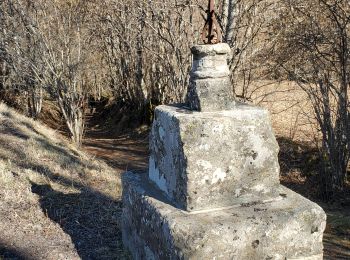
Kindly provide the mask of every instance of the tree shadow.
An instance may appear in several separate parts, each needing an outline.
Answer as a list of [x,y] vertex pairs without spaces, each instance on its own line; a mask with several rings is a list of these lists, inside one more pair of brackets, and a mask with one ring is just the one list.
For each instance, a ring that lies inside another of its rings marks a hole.
[[78,152],[75,151],[71,149],[65,148],[62,147],[57,144],[54,144],[49,142],[44,138],[38,138],[38,137],[34,139],[41,145],[41,147],[45,149],[53,152],[57,154],[63,155],[62,158],[65,157],[70,161],[76,162],[80,164],[84,164],[79,156]]
[[[12,117],[10,113],[1,114],[17,123],[2,124],[6,120],[0,120],[0,159],[6,162],[10,171],[17,176],[25,176],[28,168],[45,177],[54,185],[59,184],[60,187],[66,187],[71,191],[54,190],[50,185],[30,182],[32,192],[38,195],[41,208],[45,215],[53,221],[59,224],[63,231],[69,235],[81,259],[128,259],[128,254],[124,252],[119,221],[122,211],[122,205],[120,199],[107,196],[89,186],[83,181],[76,180],[71,176],[66,177],[61,174],[60,169],[74,168],[74,174],[78,174],[82,179],[85,167],[91,170],[100,170],[99,165],[81,157],[79,153],[59,143],[52,142],[43,134],[38,131],[31,125]],[[1,231],[0,233],[0,259],[32,259],[31,256],[1,243]],[[46,157],[42,162],[42,157],[36,156],[34,148],[45,154],[50,154],[49,161]],[[36,141],[28,154],[27,148],[29,139]],[[74,188],[76,192],[72,193],[70,188]],[[19,229],[24,228],[19,225]]]
[[[23,141],[27,141],[31,138],[38,142],[42,148],[55,153],[61,155],[60,158],[67,159],[70,161],[76,162],[81,164],[82,162],[79,156],[78,152],[74,151],[73,149],[61,147],[59,144],[49,142],[47,139],[48,137],[34,128],[31,124],[22,120],[13,117],[10,112],[1,112],[0,114],[5,118],[1,118],[0,132],[1,136],[0,141],[0,146],[3,146],[8,151],[12,150],[17,154],[23,151],[19,151],[16,147],[11,147],[6,141],[6,136],[15,137]],[[25,127],[29,132],[27,133],[21,128]],[[29,133],[32,133],[29,137]],[[65,163],[64,161],[60,164]]]
[[[98,112],[88,115],[86,124],[87,126],[83,142],[83,148],[89,152],[104,160],[108,164],[113,167],[126,171],[135,171],[133,170],[141,171],[147,169],[148,165],[148,157],[149,153],[148,151],[149,127],[145,125],[142,126],[138,123],[134,125],[132,124],[122,128],[121,130],[117,130],[117,125],[113,125],[105,124],[104,120],[100,120],[106,116],[100,113],[104,111],[98,109]],[[118,109],[115,112],[125,117],[125,113],[120,113]],[[128,116],[134,117],[135,113]],[[115,123],[119,124],[118,119]]]
[[279,161],[281,173],[281,183],[286,186],[308,198],[314,200],[319,200],[319,193],[318,172],[320,168],[320,162],[317,149],[312,147],[310,144],[299,142],[293,140],[285,137],[278,137],[277,139],[280,148],[279,157]]
[[23,140],[27,140],[30,138],[27,134],[23,133],[23,131],[14,125],[13,122],[9,121],[3,121],[0,127],[0,134],[3,135],[10,135],[14,136]]
[[324,247],[324,259],[350,259],[350,247],[347,245],[342,245],[342,244],[338,242],[334,242],[337,238],[334,236],[326,234],[324,237],[323,241]]
[[146,170],[148,166],[148,136],[131,136],[123,135],[118,137],[107,139],[92,139],[94,138],[85,139],[83,145],[85,150],[97,156],[102,159],[108,164],[113,167],[120,169],[124,171],[132,171],[136,170],[139,171]]
[[[32,186],[32,192],[40,196],[40,204],[43,211],[49,218],[59,224],[65,233],[69,234],[74,244],[79,255],[83,259],[123,259],[127,258],[123,249],[119,220],[122,212],[122,204],[120,200],[114,200],[104,195],[75,183],[74,186],[81,188],[79,193],[67,194],[54,190],[48,185],[41,185],[31,182]],[[64,183],[70,183],[70,180],[65,180]]]
[[[76,193],[65,193],[56,191],[48,184],[41,185],[31,181],[31,188],[32,192],[40,196],[39,203],[45,215],[61,226],[62,230],[70,236],[79,256],[83,259],[128,259],[128,254],[123,250],[122,238],[119,221],[122,213],[122,203],[120,199],[114,199],[103,194],[85,185],[70,178],[65,177],[57,173],[52,172],[49,167],[28,161],[19,160],[14,163],[22,169],[31,169],[37,172],[42,173],[53,183],[57,183],[66,187],[73,187],[79,191]],[[16,256],[16,251],[7,251],[3,254],[5,259],[29,259],[28,257]],[[12,147],[12,152],[21,156],[26,156],[18,149]],[[0,155],[0,159],[7,160],[6,156]],[[0,260],[3,252],[0,249]],[[10,150],[10,147],[5,148]]]
[[281,168],[281,173],[280,178],[283,185],[301,194],[305,197],[318,203],[325,211],[327,215],[327,227],[325,232],[323,241],[324,245],[324,255],[325,259],[350,259],[350,244],[343,241],[347,241],[350,235],[348,226],[338,226],[333,224],[333,215],[339,216],[337,222],[342,221],[346,222],[346,217],[350,211],[350,186],[341,194],[337,194],[336,198],[326,203],[322,200],[322,193],[320,183],[322,180],[320,177],[319,172],[321,165],[317,149],[306,143],[297,142],[284,137],[277,138],[280,147],[279,160]]
[[0,241],[0,259],[9,260],[28,260],[32,259],[29,255],[24,252],[21,252],[21,251],[6,244]]
[[[280,146],[279,161],[281,168],[281,183],[291,189],[314,201],[326,201],[327,197],[325,194],[325,178],[320,173],[322,170],[322,163],[320,158],[320,154],[317,148],[310,143],[304,142],[298,142],[285,137],[278,137],[277,140]],[[346,185],[343,192],[334,193],[329,203],[337,202],[343,206],[350,207],[350,185]],[[348,171],[349,176],[350,176],[350,172]]]

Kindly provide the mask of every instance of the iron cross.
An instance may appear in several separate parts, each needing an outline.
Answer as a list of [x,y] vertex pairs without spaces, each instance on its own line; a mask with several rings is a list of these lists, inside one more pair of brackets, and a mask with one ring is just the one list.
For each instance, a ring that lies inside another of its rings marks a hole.
[[213,44],[222,42],[222,36],[221,29],[217,21],[215,11],[215,0],[209,0],[208,4],[207,17],[205,25],[202,31],[202,39],[205,44]]

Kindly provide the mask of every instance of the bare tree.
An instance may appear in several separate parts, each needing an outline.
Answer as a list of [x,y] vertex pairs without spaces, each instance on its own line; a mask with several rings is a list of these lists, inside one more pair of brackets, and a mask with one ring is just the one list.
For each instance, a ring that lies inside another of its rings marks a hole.
[[314,113],[322,135],[322,143],[320,149],[320,157],[323,163],[322,172],[324,193],[327,198],[335,192],[343,190],[346,179],[347,166],[350,154],[350,111],[349,100],[350,78],[350,3],[346,0],[323,0],[297,1],[292,2],[283,0],[279,18],[275,25],[275,30],[279,32],[279,40],[275,46],[275,61],[287,74],[290,79],[297,81],[300,86],[307,94],[313,105]]
[[64,2],[56,1],[45,1],[15,0],[6,2],[7,14],[6,18],[7,24],[7,34],[11,34],[7,43],[7,52],[10,58],[8,63],[14,76],[11,85],[23,86],[29,94],[29,106],[32,116],[36,117],[41,109],[44,88],[57,102],[63,115],[72,139],[77,145],[81,145],[84,127],[84,109],[86,94],[90,89],[86,82],[90,82],[90,76],[85,72],[88,66],[86,62],[88,30],[86,28],[86,18],[87,6],[85,1]]
[[[261,57],[270,49],[271,42],[267,41],[268,31],[276,6],[275,1],[263,0],[224,0],[219,7],[220,11],[220,20],[224,35],[223,40],[230,45],[233,54],[229,61],[230,67],[232,74],[232,81],[236,95],[241,98],[249,100],[256,88],[258,82],[271,76],[267,71],[267,57]],[[255,82],[255,84],[250,83]]]
[[2,3],[3,21],[6,26],[3,28],[2,33],[3,39],[6,39],[3,45],[3,49],[7,57],[3,59],[3,70],[7,70],[7,80],[10,84],[6,84],[3,80],[3,85],[9,85],[19,87],[23,92],[27,94],[29,113],[33,118],[37,118],[41,110],[43,98],[42,74],[43,66],[40,59],[42,49],[41,48],[40,40],[37,35],[35,29],[37,18],[35,11],[35,7],[28,1],[3,1]]
[[86,96],[88,89],[85,83],[87,81],[84,73],[85,69],[86,50],[86,37],[84,29],[86,6],[83,0],[66,3],[46,3],[45,9],[46,16],[40,25],[42,29],[42,37],[45,50],[43,57],[44,62],[48,68],[45,77],[49,91],[53,97],[55,97],[57,101],[71,135],[72,139],[77,145],[81,145],[84,129],[84,108],[86,101]]
[[140,1],[130,0],[121,2],[109,0],[97,4],[96,21],[99,25],[96,29],[96,34],[99,35],[110,82],[110,86],[116,102],[123,102],[126,106],[133,107],[135,111],[140,111],[142,116],[146,114],[150,115],[149,111],[156,105],[167,102],[179,102],[183,101],[187,86],[189,68],[191,63],[190,46],[199,40],[199,32],[203,23],[197,1],[191,1],[161,1],[157,2],[151,1]]

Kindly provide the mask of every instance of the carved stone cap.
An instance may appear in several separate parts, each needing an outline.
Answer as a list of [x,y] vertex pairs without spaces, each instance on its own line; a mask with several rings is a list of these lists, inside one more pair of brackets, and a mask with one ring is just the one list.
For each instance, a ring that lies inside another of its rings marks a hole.
[[197,45],[191,48],[193,56],[193,60],[186,100],[187,106],[192,110],[204,112],[211,111],[229,110],[233,109],[235,102],[232,85],[230,79],[230,70],[228,64],[228,58],[231,52],[229,45],[225,43],[217,43],[219,44],[201,45]]
[[227,62],[227,58],[231,51],[229,46],[225,43],[218,43],[220,44],[201,45],[197,45],[191,48],[193,56],[193,60],[192,69],[190,75],[192,79],[199,78],[197,79],[214,78],[220,78],[229,76],[230,74],[229,68]]
[[227,55],[231,53],[231,50],[228,44],[224,43],[218,43],[218,44],[198,45],[193,46],[191,49],[191,51],[194,56],[194,57],[203,56],[208,56],[223,55]]

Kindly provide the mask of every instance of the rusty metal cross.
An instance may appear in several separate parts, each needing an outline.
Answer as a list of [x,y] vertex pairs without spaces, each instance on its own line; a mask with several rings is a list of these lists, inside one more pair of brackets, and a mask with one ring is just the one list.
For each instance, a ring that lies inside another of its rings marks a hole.
[[202,39],[205,44],[213,44],[218,43],[222,41],[222,36],[221,29],[217,21],[215,13],[215,0],[209,0],[208,4],[207,17],[205,25],[202,31]]

